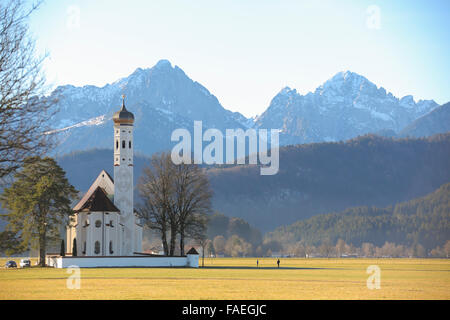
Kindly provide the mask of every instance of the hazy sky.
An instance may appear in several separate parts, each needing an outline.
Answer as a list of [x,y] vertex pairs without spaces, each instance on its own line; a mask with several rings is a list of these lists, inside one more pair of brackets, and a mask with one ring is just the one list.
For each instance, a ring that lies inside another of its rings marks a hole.
[[48,80],[56,85],[69,84],[80,86],[88,84],[102,86],[132,73],[135,69],[152,67],[159,59],[167,59],[184,70],[190,78],[201,83],[214,94],[225,108],[251,116],[262,113],[266,109],[274,95],[286,85],[304,94],[314,89],[339,71],[350,70],[360,74],[399,97],[410,94],[416,99],[433,99],[440,104],[450,101],[449,79],[450,69],[450,1],[373,1],[227,0],[193,0],[177,1],[165,0],[135,1],[63,1],[47,0],[29,22],[40,52],[47,51],[50,55],[45,65]]

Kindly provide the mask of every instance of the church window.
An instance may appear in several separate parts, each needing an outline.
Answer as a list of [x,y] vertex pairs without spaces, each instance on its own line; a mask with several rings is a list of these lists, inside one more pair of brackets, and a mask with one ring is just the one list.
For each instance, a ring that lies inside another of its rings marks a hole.
[[83,248],[83,252],[81,253],[86,254],[86,241],[84,241]]
[[129,148],[131,148],[131,141],[129,141]]
[[116,141],[116,149],[120,148],[119,147],[119,144],[117,139]]
[[98,241],[95,242],[94,252],[95,254],[99,254],[100,252],[100,242]]
[[109,227],[114,227],[113,220],[111,220],[109,225],[111,226]]
[[100,220],[96,220],[95,225],[97,228],[100,228],[102,223],[101,222]]
[[122,148],[125,148],[125,140],[123,140],[122,143]]
[[113,248],[113,244],[111,240],[109,243],[109,250],[110,254],[113,254],[114,253]]

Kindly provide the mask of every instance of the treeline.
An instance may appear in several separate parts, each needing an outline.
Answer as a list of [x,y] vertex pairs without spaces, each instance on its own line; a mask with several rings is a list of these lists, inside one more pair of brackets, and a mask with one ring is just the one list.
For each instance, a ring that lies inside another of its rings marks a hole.
[[[438,246],[430,250],[425,249],[421,244],[414,244],[410,246],[386,242],[381,246],[376,246],[369,242],[365,242],[359,247],[352,244],[347,244],[344,240],[340,239],[334,244],[326,239],[316,246],[307,244],[303,241],[292,243],[283,244],[275,240],[270,240],[274,243],[278,243],[282,249],[275,254],[278,256],[308,258],[315,257],[338,258],[416,258],[450,258],[450,239],[442,246]],[[270,256],[270,252],[264,256]]]
[[447,256],[448,250],[444,254],[444,248],[448,248],[450,237],[450,183],[441,186],[438,190],[424,197],[401,203],[384,208],[368,207],[360,207],[350,208],[342,212],[318,215],[308,219],[299,221],[291,225],[280,227],[266,235],[265,239],[279,242],[288,251],[303,250],[305,249],[292,249],[298,247],[314,247],[316,252],[327,253],[326,248],[334,247],[340,239],[353,248],[360,248],[360,250],[349,250],[349,252],[373,256],[381,256],[385,255],[394,256],[407,256],[409,251],[414,252],[421,252],[420,256]]
[[257,229],[250,226],[248,222],[240,218],[232,217],[228,217],[218,212],[209,217],[207,236],[208,239],[206,243],[205,250],[206,255],[215,256],[243,257],[256,256],[271,256],[273,252],[279,252],[282,248],[281,244],[276,241],[264,241],[261,232]]

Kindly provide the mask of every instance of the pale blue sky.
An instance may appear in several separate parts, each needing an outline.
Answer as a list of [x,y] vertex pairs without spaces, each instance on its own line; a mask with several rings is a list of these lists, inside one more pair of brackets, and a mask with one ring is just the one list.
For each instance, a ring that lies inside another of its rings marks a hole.
[[[47,0],[33,16],[30,22],[31,30],[36,38],[39,52],[48,51],[50,56],[44,67],[49,81],[56,85],[71,84],[80,86],[88,84],[102,86],[132,73],[135,69],[152,67],[159,59],[167,59],[184,70],[188,76],[204,85],[216,96],[225,108],[251,116],[262,113],[266,109],[274,95],[286,85],[304,94],[314,89],[339,71],[350,70],[360,74],[399,97],[410,94],[416,99],[433,99],[440,104],[450,101],[449,79],[450,69],[450,1],[406,1],[356,0],[352,1],[248,0],[183,0],[117,1],[79,0],[65,1]],[[369,7],[374,5],[379,9],[379,29],[371,28],[374,17]]]

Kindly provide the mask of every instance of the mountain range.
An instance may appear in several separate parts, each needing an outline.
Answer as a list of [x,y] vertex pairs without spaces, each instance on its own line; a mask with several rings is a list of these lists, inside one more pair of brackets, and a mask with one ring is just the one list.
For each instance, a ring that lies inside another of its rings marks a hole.
[[285,88],[273,98],[269,107],[256,121],[257,127],[268,128],[281,128],[281,144],[291,144],[327,141],[339,141],[370,133],[375,133],[382,130],[391,130],[397,133],[414,121],[428,113],[438,106],[433,100],[422,100],[415,102],[412,96],[406,96],[400,99],[396,98],[382,87],[378,87],[364,77],[349,71],[338,73],[314,91],[304,95],[299,94],[295,89]]
[[194,120],[202,120],[204,128],[217,128],[221,130],[228,128],[246,128],[248,120],[241,114],[224,109],[215,96],[199,83],[192,80],[177,66],[173,67],[167,60],[161,60],[153,67],[149,69],[137,69],[129,76],[101,88],[93,86],[76,87],[68,85],[59,87],[51,94],[52,98],[58,99],[57,107],[59,111],[52,120],[56,128],[54,132],[59,133],[59,145],[57,149],[58,154],[64,154],[68,152],[93,148],[110,148],[112,141],[112,114],[120,108],[122,94],[126,94],[126,107],[135,114],[135,150],[149,155],[155,152],[169,149],[171,143],[170,139],[172,131],[178,128],[185,128],[192,131]]
[[[396,136],[428,115],[439,106],[433,100],[421,100],[416,103],[411,95],[398,99],[383,88],[377,86],[362,76],[349,71],[338,73],[314,91],[304,95],[299,94],[295,89],[285,88],[274,97],[266,111],[256,118],[248,118],[237,112],[232,112],[224,108],[215,96],[199,83],[189,78],[182,69],[166,60],[160,60],[154,67],[145,69],[138,68],[130,75],[102,87],[91,86],[77,87],[71,85],[59,86],[51,93],[51,97],[58,99],[57,107],[59,111],[52,120],[59,143],[54,153],[61,155],[69,152],[94,148],[110,148],[112,141],[112,114],[119,109],[122,94],[126,94],[126,107],[135,114],[135,151],[150,155],[158,151],[169,150],[176,143],[170,141],[172,131],[177,128],[186,128],[192,132],[194,119],[203,121],[203,128],[217,128],[223,131],[227,128],[235,129],[259,128],[280,129],[280,145],[344,140],[368,133],[387,132],[391,136]],[[424,136],[448,130],[447,125],[439,116],[430,118],[429,124],[419,133]]]

